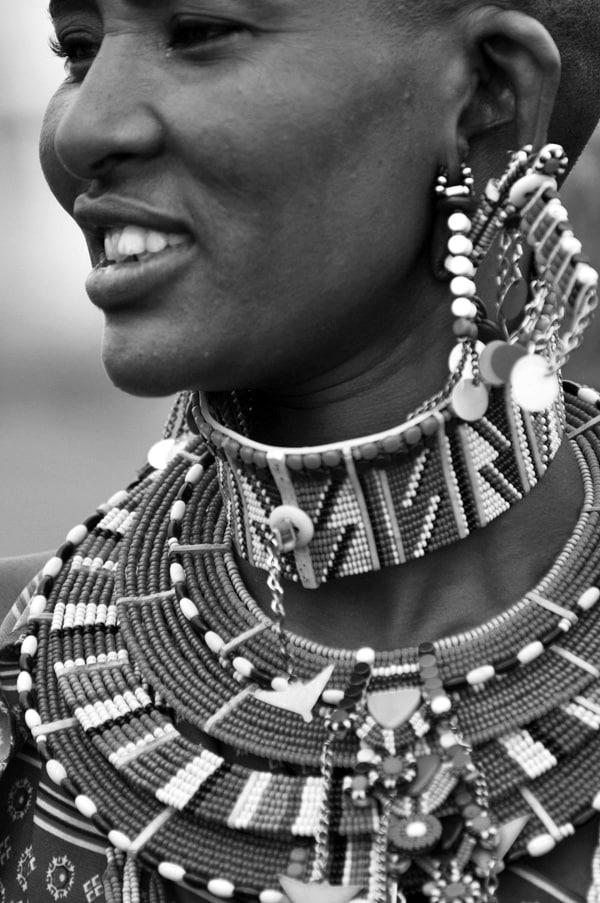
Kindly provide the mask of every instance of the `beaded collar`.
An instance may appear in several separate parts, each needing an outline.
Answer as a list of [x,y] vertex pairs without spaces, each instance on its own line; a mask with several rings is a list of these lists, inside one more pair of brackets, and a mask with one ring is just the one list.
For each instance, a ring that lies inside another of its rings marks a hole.
[[517,405],[508,386],[493,390],[486,415],[469,423],[454,416],[448,403],[413,417],[394,429],[341,444],[306,448],[276,448],[256,442],[243,435],[239,406],[220,399],[218,416],[207,396],[194,396],[191,407],[194,424],[217,458],[220,489],[228,504],[233,541],[239,555],[261,569],[268,569],[268,537],[277,512],[298,512],[309,518],[313,538],[282,557],[283,574],[311,588],[336,577],[373,571],[414,559],[468,536],[472,531],[489,523],[525,496],[543,475],[560,446],[564,427],[564,405],[562,397],[545,412],[529,413]]
[[114,847],[156,876],[227,899],[276,903],[309,901],[383,903],[422,887],[434,903],[458,899],[494,900],[489,868],[493,817],[502,828],[502,854],[513,840],[512,855],[545,853],[600,808],[600,613],[598,584],[600,568],[600,396],[567,384],[568,433],[581,468],[586,500],[573,536],[545,578],[505,614],[468,633],[412,649],[379,654],[333,649],[290,637],[299,682],[286,683],[280,645],[270,623],[246,593],[236,569],[215,466],[207,462],[203,442],[195,440],[163,472],[149,472],[72,531],[45,568],[31,604],[18,685],[27,724],[47,762],[48,772]]

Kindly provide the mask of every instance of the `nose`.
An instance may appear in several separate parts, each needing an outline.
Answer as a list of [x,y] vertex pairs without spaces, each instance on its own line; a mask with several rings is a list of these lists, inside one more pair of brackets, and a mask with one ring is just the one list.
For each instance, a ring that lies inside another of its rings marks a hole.
[[98,53],[81,83],[70,92],[70,97],[56,128],[54,141],[56,154],[62,165],[77,179],[88,181],[105,178],[121,161],[138,158],[150,158],[159,153],[163,145],[164,133],[163,125],[156,109],[156,101],[160,96],[160,81],[155,79],[156,67],[146,60],[140,46],[126,36],[106,36]]

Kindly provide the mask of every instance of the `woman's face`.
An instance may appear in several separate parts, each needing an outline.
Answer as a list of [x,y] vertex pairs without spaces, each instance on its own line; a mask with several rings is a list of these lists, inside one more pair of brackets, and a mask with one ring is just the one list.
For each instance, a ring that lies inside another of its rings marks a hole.
[[41,141],[42,164],[53,192],[84,230],[94,268],[86,285],[92,301],[105,313],[104,362],[115,383],[139,394],[163,394],[185,387],[205,388],[299,386],[330,381],[350,363],[378,354],[380,345],[397,340],[422,279],[420,255],[427,231],[432,183],[444,156],[446,95],[452,78],[442,72],[444,31],[416,32],[398,11],[398,0],[55,0],[51,6],[58,41],[67,55],[67,78],[49,104]]

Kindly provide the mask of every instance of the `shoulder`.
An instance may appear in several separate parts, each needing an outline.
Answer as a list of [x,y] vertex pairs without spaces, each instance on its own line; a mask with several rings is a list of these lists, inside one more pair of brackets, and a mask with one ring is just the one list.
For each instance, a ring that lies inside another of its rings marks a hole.
[[42,568],[52,553],[44,552],[23,556],[0,559],[0,625],[8,614],[20,593]]

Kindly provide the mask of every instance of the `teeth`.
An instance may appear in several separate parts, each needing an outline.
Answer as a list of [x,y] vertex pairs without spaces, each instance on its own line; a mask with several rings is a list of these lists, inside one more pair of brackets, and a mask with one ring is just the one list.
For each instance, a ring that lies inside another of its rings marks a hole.
[[180,233],[169,234],[143,228],[135,225],[129,225],[124,227],[109,229],[105,235],[104,248],[107,262],[122,262],[133,256],[138,257],[144,257],[164,251],[168,247],[176,247],[186,244],[189,240],[188,236]]

